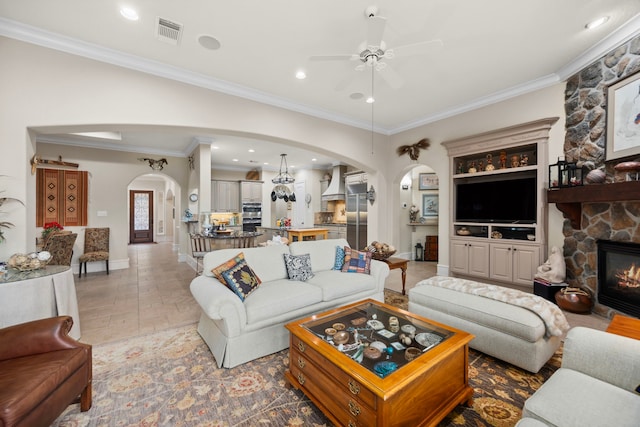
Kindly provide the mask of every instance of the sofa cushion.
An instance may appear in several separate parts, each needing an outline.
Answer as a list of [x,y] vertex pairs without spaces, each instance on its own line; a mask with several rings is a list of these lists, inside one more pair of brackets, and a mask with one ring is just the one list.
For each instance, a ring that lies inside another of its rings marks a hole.
[[[285,245],[271,245],[271,246],[242,249],[246,262],[263,282],[279,279],[287,279],[287,273],[283,258],[283,253],[289,253],[289,248]],[[204,265],[203,274],[209,277],[213,277],[212,269],[224,262],[237,255],[239,251],[238,249],[222,249],[209,252],[205,255],[203,263]]]
[[253,292],[257,289],[261,282],[252,269],[248,265],[244,259],[231,268],[222,272],[222,275],[228,287],[243,301]]
[[336,246],[336,251],[334,265],[332,269],[335,270],[341,270],[344,264],[345,253],[344,248],[343,246]]
[[426,284],[419,285],[409,290],[409,300],[413,303],[439,311],[519,338],[533,343],[544,337],[546,332],[545,324],[539,316],[532,312],[523,308],[487,298]]
[[345,254],[344,263],[342,268],[342,272],[351,273],[359,273],[370,274],[371,252],[367,251],[359,251],[345,246],[344,248]]
[[213,276],[217,278],[220,282],[224,284],[225,280],[222,273],[225,271],[229,270],[236,266],[239,262],[245,261],[244,253],[240,252],[234,256],[230,259],[217,266],[211,270]]
[[298,241],[292,242],[289,246],[289,252],[293,255],[309,254],[314,273],[318,271],[331,270],[335,263],[336,246],[348,246],[348,242],[344,239],[325,239],[321,240]]
[[640,419],[640,396],[600,380],[570,369],[561,368],[552,375],[525,403],[523,410],[523,416],[538,419],[549,425],[562,426],[607,426],[626,427],[637,426]]
[[306,282],[314,285],[322,290],[322,299],[325,301],[330,301],[363,292],[370,291],[374,291],[376,287],[376,281],[374,277],[370,275],[358,274],[348,274],[333,270],[317,271],[314,277]]
[[289,279],[292,280],[306,281],[314,276],[312,270],[310,258],[309,254],[297,255],[284,254],[284,261],[286,266]]
[[269,321],[275,318],[322,301],[322,291],[317,287],[304,282],[296,281],[285,279],[264,282],[244,303],[247,317],[247,324],[253,324],[263,321]]

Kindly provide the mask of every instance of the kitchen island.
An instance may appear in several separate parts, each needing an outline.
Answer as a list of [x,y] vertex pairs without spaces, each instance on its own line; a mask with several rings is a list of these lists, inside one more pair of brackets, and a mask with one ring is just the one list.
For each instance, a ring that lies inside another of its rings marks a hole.
[[234,232],[236,231],[222,232],[218,231],[203,236],[209,238],[211,250],[225,249],[230,248],[238,248],[253,247],[257,246],[256,241],[257,237],[262,236],[263,232]]

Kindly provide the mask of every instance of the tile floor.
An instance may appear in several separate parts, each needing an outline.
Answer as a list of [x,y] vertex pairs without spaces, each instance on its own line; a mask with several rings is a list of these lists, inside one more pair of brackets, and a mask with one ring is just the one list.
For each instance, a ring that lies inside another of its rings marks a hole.
[[[200,309],[190,293],[189,285],[195,274],[194,270],[186,263],[177,262],[178,254],[173,251],[170,243],[129,245],[130,268],[125,270],[112,270],[108,276],[104,272],[92,273],[81,278],[75,277],[82,334],[81,341],[95,345],[124,339],[178,326],[196,323],[200,315]],[[406,291],[421,280],[436,274],[436,262],[419,262],[409,261],[406,282]],[[582,325],[604,330],[610,321],[597,315],[584,315],[565,313],[571,326]],[[385,284],[386,288],[400,292],[402,288],[401,279],[401,270],[396,269],[391,271]]]

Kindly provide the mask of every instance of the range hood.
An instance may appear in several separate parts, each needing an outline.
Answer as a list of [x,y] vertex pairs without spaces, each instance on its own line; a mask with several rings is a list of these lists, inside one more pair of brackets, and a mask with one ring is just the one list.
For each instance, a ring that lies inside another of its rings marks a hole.
[[333,166],[333,171],[331,179],[329,186],[325,192],[321,196],[321,201],[341,200],[345,200],[345,195],[344,176],[345,172],[346,174],[347,166]]

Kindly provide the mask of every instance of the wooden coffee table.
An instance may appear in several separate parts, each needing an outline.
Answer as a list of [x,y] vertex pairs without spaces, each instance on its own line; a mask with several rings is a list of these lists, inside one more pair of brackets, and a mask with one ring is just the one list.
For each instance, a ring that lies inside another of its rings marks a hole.
[[[460,403],[472,404],[473,389],[468,385],[468,343],[473,339],[473,335],[421,317],[395,307],[370,299],[289,323],[285,326],[290,332],[290,367],[284,374],[289,385],[301,390],[334,424],[341,426],[389,426],[394,425],[435,426]],[[399,344],[402,334],[411,334],[410,328],[415,328],[414,338],[408,346],[415,348],[418,355],[414,360],[406,360],[404,347]],[[334,342],[333,330],[348,332],[348,341],[340,346]],[[397,318],[400,329],[397,333],[389,322],[392,317]],[[371,350],[377,346],[383,351]],[[358,357],[361,350],[365,356]],[[381,343],[364,346],[373,342]]]

